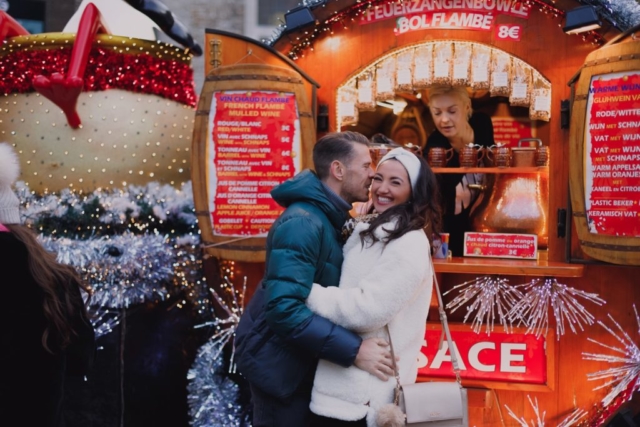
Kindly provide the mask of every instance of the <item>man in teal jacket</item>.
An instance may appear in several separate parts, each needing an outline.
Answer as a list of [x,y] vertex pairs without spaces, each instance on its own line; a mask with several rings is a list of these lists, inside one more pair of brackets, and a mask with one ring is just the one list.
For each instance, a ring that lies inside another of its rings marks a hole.
[[271,227],[266,244],[266,269],[262,282],[244,313],[237,330],[235,342],[238,368],[251,384],[254,427],[305,427],[310,417],[309,404],[316,365],[319,357],[346,367],[354,365],[383,379],[394,374],[386,341],[379,339],[363,340],[356,334],[312,313],[305,304],[313,283],[329,286],[338,286],[343,258],[340,232],[354,201],[367,202],[373,173],[367,138],[356,132],[343,132],[326,135],[314,145],[313,158],[316,173],[306,170],[273,189],[271,193],[274,199],[286,209]]

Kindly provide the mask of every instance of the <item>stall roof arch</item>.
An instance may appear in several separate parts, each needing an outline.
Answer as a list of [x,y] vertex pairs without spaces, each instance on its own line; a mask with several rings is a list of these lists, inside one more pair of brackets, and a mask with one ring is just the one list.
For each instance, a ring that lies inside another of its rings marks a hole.
[[[410,71],[414,74],[418,66],[417,59],[421,50],[429,49],[424,63],[419,66],[430,70],[431,75],[435,75],[434,68],[438,58],[431,52],[440,47],[450,48],[452,56],[457,46],[464,46],[469,52],[483,50],[488,60],[501,56],[508,59],[511,69],[518,68],[528,75],[527,84],[545,90],[545,97],[551,98],[551,81],[534,67],[525,61],[510,53],[487,44],[460,40],[430,40],[403,46],[388,52],[353,73],[345,80],[337,86],[336,106],[335,107],[337,128],[358,122],[358,110],[366,110],[370,107],[362,103],[362,92],[360,82],[364,79],[372,79],[373,90],[372,101],[384,101],[384,98],[392,99],[395,94],[402,91],[397,89],[398,84],[390,88],[388,96],[380,95],[379,90],[375,89],[380,72],[391,62],[392,72],[398,74],[401,67],[399,58],[408,53],[411,57]],[[411,87],[406,88],[410,91],[425,89],[433,85],[442,83],[432,77],[427,81],[419,84],[413,74]],[[511,82],[506,93],[496,93],[491,95],[500,96],[506,96],[513,100],[513,86]],[[465,77],[460,79],[459,85],[469,87],[473,85],[465,72]],[[345,111],[345,104],[353,104],[354,114]],[[444,84],[456,84],[448,72],[448,79]],[[524,106],[528,106],[533,102],[528,94]],[[489,89],[489,81],[492,76],[487,76],[486,86],[482,89]],[[541,119],[532,115],[532,119]],[[519,105],[514,101],[511,105]]]

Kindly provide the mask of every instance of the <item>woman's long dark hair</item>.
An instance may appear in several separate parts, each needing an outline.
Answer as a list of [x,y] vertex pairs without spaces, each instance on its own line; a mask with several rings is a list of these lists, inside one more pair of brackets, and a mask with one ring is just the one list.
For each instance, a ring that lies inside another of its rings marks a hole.
[[31,275],[44,293],[43,311],[48,322],[42,336],[43,347],[50,353],[66,348],[77,333],[72,327],[72,319],[78,317],[80,313],[86,313],[85,307],[81,299],[71,297],[78,294],[71,287],[80,287],[90,293],[90,289],[85,285],[72,267],[57,262],[55,255],[45,250],[43,246],[38,242],[33,232],[25,226],[5,224],[6,226],[16,238],[25,245],[28,255],[28,264]]
[[433,235],[441,232],[441,207],[439,202],[440,198],[436,176],[423,158],[416,156],[420,163],[420,171],[416,185],[412,192],[410,200],[405,203],[389,208],[372,220],[368,229],[359,233],[363,246],[366,241],[373,243],[379,240],[374,233],[377,228],[395,218],[398,223],[393,231],[384,229],[388,234],[383,243],[386,244],[404,235],[409,231],[423,229],[432,245]]

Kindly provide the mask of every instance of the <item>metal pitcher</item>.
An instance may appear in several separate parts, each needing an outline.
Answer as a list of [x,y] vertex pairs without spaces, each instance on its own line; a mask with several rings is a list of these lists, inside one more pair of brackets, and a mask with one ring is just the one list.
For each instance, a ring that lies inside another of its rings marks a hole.
[[494,175],[493,185],[489,187],[481,202],[471,215],[472,228],[476,231],[481,232],[515,233],[532,234],[538,235],[538,248],[546,248],[548,244],[548,216],[549,196],[548,171],[544,170],[537,173],[512,174],[508,173]]

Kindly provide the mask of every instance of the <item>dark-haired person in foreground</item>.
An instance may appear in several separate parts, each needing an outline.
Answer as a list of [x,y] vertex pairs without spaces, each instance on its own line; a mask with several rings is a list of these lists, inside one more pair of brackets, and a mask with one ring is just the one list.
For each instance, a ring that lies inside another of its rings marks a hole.
[[19,426],[58,427],[63,425],[63,399],[66,381],[70,375],[81,378],[86,375],[93,360],[95,349],[94,331],[88,319],[79,288],[86,288],[73,268],[57,262],[54,254],[48,252],[40,245],[32,231],[20,223],[19,200],[10,187],[19,175],[18,159],[9,144],[0,143],[0,270],[2,274],[0,280],[0,406],[0,426]]

